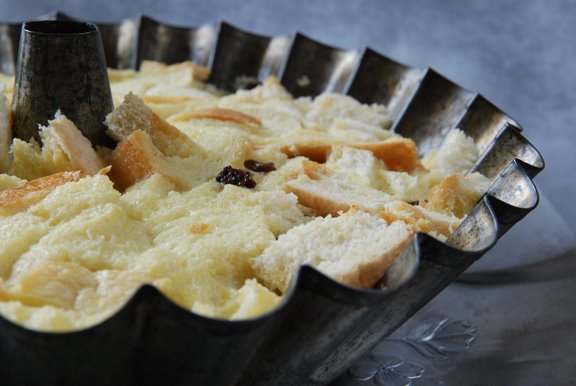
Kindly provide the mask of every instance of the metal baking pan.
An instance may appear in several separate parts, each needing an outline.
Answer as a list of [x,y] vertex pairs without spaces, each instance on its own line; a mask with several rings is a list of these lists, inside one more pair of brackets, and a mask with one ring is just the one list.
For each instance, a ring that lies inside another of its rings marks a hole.
[[[100,324],[84,330],[66,333],[47,333],[28,330],[0,317],[0,377],[3,385],[146,385],[150,384],[191,385],[320,385],[329,383],[359,357],[403,323],[495,244],[506,231],[538,205],[538,192],[532,180],[545,166],[541,154],[521,135],[521,126],[482,96],[458,86],[432,69],[411,68],[367,48],[359,52],[342,50],[316,41],[300,33],[289,36],[269,37],[252,33],[222,22],[192,28],[171,26],[143,16],[116,23],[99,24],[108,65],[117,68],[136,68],[144,58],[172,63],[190,59],[213,70],[209,81],[219,87],[234,91],[238,77],[260,80],[273,73],[294,96],[313,95],[326,91],[350,95],[365,103],[379,103],[388,106],[393,120],[392,130],[413,139],[423,154],[440,144],[449,129],[459,128],[474,139],[482,152],[471,171],[480,171],[492,180],[491,188],[451,237],[444,244],[425,234],[417,234],[403,253],[392,273],[382,280],[389,288],[369,290],[353,289],[337,283],[310,267],[302,267],[284,303],[276,310],[259,318],[241,321],[214,320],[197,315],[174,304],[152,286],[143,286],[119,312]],[[0,71],[14,73],[21,24],[1,24],[0,29]],[[67,15],[55,12],[40,19],[71,20]]]

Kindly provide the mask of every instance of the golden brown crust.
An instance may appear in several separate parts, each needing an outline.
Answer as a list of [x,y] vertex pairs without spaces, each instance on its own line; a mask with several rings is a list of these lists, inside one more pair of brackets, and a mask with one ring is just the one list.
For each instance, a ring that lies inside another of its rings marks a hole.
[[315,180],[319,179],[328,174],[328,169],[323,165],[314,161],[304,160],[302,163],[302,172],[310,178]]
[[413,230],[428,233],[435,233],[443,236],[448,237],[460,223],[459,219],[446,216],[435,216],[431,213],[426,213],[426,209],[421,208],[414,206],[402,201],[395,201],[384,210],[378,213],[378,216],[384,219],[390,224],[396,221],[402,221],[413,227]]
[[190,226],[189,231],[193,234],[205,234],[210,232],[211,228],[210,224],[204,223],[198,223]]
[[207,108],[190,113],[184,114],[178,120],[203,119],[210,119],[252,126],[261,127],[262,123],[260,119],[251,115],[232,109],[222,108]]
[[142,98],[144,102],[149,103],[159,103],[157,104],[165,103],[172,104],[189,102],[198,99],[197,97],[181,96],[174,96],[152,95],[143,95]]
[[194,65],[194,69],[193,76],[194,80],[205,81],[207,81],[210,76],[211,72],[210,68],[208,67],[202,66],[195,64]]
[[341,212],[349,210],[352,206],[350,204],[344,203],[335,199],[331,199],[324,196],[318,195],[306,188],[302,188],[288,184],[286,184],[284,191],[295,194],[298,198],[298,203],[312,210],[315,215],[320,216],[324,216],[331,215],[336,216]]
[[[353,148],[371,151],[375,157],[383,161],[389,170],[401,172],[406,172],[411,173],[418,170],[426,170],[419,159],[416,145],[412,140],[404,138],[392,138],[382,142],[365,144],[355,144],[353,143],[345,145]],[[281,146],[279,149],[289,157],[304,156],[315,162],[322,163],[326,162],[334,144],[327,141],[308,140],[304,142],[298,142]]]
[[188,157],[200,149],[191,138],[174,126],[167,122],[156,114],[138,97],[132,94],[128,94],[125,98],[124,102],[115,110],[107,116],[105,122],[108,127],[108,133],[118,141],[124,140],[132,133],[138,130],[145,131],[151,138],[156,147],[164,154],[168,156]]
[[45,197],[58,186],[71,182],[78,181],[86,175],[81,171],[67,171],[31,180],[11,189],[4,190],[0,192],[0,214],[12,214],[25,209],[30,206],[39,201]]
[[80,131],[75,124],[63,115],[59,115],[56,119],[49,121],[52,132],[55,136],[60,146],[69,159],[73,167],[84,172],[89,175],[95,175],[105,166],[93,148],[90,142]]
[[344,175],[330,173],[328,166],[305,159],[302,163],[300,177],[287,181],[283,186],[283,190],[296,195],[300,204],[313,210],[315,215],[320,216],[330,215],[335,216],[352,208],[357,208],[370,213],[377,213],[384,204],[390,201],[390,196],[383,192],[372,188],[359,185],[353,180],[349,179]]
[[109,177],[114,183],[114,187],[121,192],[138,182],[154,174],[160,174],[177,187],[182,187],[186,185],[182,179],[170,172],[166,167],[163,155],[155,145],[149,135],[145,131],[137,130],[124,140],[119,143],[113,152],[109,160],[111,167]]
[[119,143],[113,152],[110,161],[112,167],[109,174],[110,179],[114,182],[114,187],[123,192],[128,187],[145,178],[160,171],[156,165],[156,154],[154,154],[154,146],[150,138],[145,132],[139,130],[132,133],[130,136]]
[[447,177],[431,190],[425,200],[420,203],[421,206],[430,210],[454,215],[461,218],[471,212],[479,198],[478,193],[473,190],[466,187],[466,183],[463,177],[459,174],[455,174]]
[[403,138],[392,138],[390,139],[376,144],[354,145],[351,147],[372,151],[375,157],[382,160],[390,170],[394,171],[411,173],[417,170],[423,170],[424,168],[419,159],[416,144],[411,139]]
[[292,158],[298,156],[303,156],[315,162],[322,163],[326,162],[332,148],[332,143],[314,141],[316,142],[308,142],[296,143],[283,146],[280,149],[283,153]]
[[150,129],[147,131],[153,142],[164,155],[171,156],[186,157],[192,155],[195,144],[187,135],[154,113],[150,111]]
[[[302,187],[288,183],[284,185],[284,189],[286,192],[295,194],[298,198],[298,202],[312,211],[315,216],[322,216],[331,215],[336,216],[343,211],[347,211],[351,207],[349,204],[317,194],[315,191],[311,191],[309,186]],[[302,162],[302,173],[313,180],[318,180],[327,175],[328,171],[326,166],[310,160],[306,160]]]

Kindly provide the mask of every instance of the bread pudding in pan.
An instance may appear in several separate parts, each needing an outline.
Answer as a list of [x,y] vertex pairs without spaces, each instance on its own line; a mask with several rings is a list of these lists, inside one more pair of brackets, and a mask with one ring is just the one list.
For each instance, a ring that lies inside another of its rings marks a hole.
[[479,173],[466,174],[479,155],[473,140],[457,129],[449,133],[442,146],[420,159],[414,142],[388,130],[391,122],[385,106],[362,104],[346,95],[327,93],[314,97],[293,98],[272,75],[256,87],[227,94],[205,84],[207,69],[188,62],[168,66],[155,62],[143,62],[139,71],[110,70],[111,88],[117,106],[105,121],[109,135],[119,142],[115,149],[92,146],[72,121],[59,112],[40,132],[42,143],[17,139],[11,143],[0,195],[0,224],[4,236],[1,260],[0,310],[7,318],[36,329],[58,331],[82,328],[98,323],[121,307],[140,285],[151,283],[182,307],[205,316],[224,319],[256,318],[279,305],[300,265],[307,264],[342,283],[359,288],[373,288],[419,230],[444,241],[454,231],[488,188],[490,180]]
[[[115,109],[103,120],[108,134],[117,144],[112,148],[91,143],[65,111],[56,111],[48,122],[40,122],[39,139],[13,138],[9,135],[13,77],[1,76],[0,118],[0,359],[7,364],[1,372],[13,385],[39,382],[74,384],[89,378],[96,384],[170,383],[175,384],[326,384],[356,358],[395,329],[490,248],[503,233],[536,206],[539,196],[531,180],[543,167],[542,158],[511,119],[479,95],[466,91],[432,71],[408,68],[367,49],[361,54],[334,49],[297,34],[291,39],[259,36],[224,24],[189,29],[167,26],[144,17],[112,25],[101,25],[107,52],[118,52],[108,62],[121,67],[132,58],[139,69],[108,69]],[[183,32],[198,46],[171,53],[155,33],[181,39]],[[129,33],[151,40],[136,40],[128,53],[119,49]],[[114,358],[115,366],[109,366],[106,358]],[[161,63],[164,55],[172,64]]]

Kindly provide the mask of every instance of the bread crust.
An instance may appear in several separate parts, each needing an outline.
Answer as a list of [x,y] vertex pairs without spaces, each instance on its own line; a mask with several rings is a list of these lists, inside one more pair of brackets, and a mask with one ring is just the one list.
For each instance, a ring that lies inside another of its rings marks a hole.
[[352,145],[352,147],[372,151],[375,157],[384,161],[389,170],[401,172],[406,172],[411,173],[418,170],[425,170],[418,157],[418,153],[416,145],[413,140],[406,138],[390,138],[389,140],[374,144]]
[[206,81],[211,73],[210,68],[196,64],[191,61],[186,61],[173,64],[167,64],[154,61],[144,60],[140,66],[140,72],[148,74],[157,74],[161,76],[166,76],[172,74],[176,74],[188,71],[192,74],[192,79],[200,81]]
[[460,174],[454,174],[444,179],[430,191],[426,199],[420,202],[421,206],[429,210],[454,215],[457,217],[462,218],[472,211],[473,208],[483,193],[474,188],[474,185],[469,182]]
[[307,142],[295,143],[281,146],[280,150],[288,156],[292,158],[298,156],[303,156],[315,162],[321,163],[325,163],[332,148],[332,144],[331,143],[316,141],[311,142]]
[[26,182],[14,188],[0,191],[0,215],[9,215],[24,210],[30,206],[41,200],[45,197],[57,187],[66,183],[77,181],[86,175],[81,171],[66,171],[35,179]]
[[[309,223],[293,228],[273,243],[259,256],[255,260],[254,266],[259,277],[272,288],[285,292],[288,288],[293,277],[301,264],[311,265],[327,275],[349,286],[370,289],[382,278],[413,237],[414,229],[400,220],[388,225],[375,216],[359,210],[353,209],[337,217],[318,218]],[[364,242],[358,242],[357,237],[366,242],[372,240],[368,247]]]
[[[351,143],[345,145],[353,148],[371,151],[377,159],[383,160],[389,170],[394,171],[411,173],[421,170],[425,170],[425,168],[419,159],[416,144],[412,140],[405,138],[392,138],[378,143],[359,144]],[[280,150],[289,157],[304,156],[315,162],[325,163],[335,143],[324,141],[313,141],[297,142],[280,146]]]
[[194,119],[212,119],[227,122],[231,122],[243,125],[262,127],[262,121],[258,118],[253,116],[236,110],[224,108],[219,108],[210,108],[198,110],[194,112],[182,115],[179,119],[185,120]]
[[300,204],[308,208],[312,209],[314,214],[318,216],[324,216],[331,215],[336,216],[341,212],[349,210],[353,205],[317,194],[305,187],[289,183],[285,185],[285,191],[296,195]]
[[144,131],[138,130],[119,143],[113,152],[109,161],[112,167],[110,171],[109,176],[118,190],[123,191],[130,186],[143,179],[150,176],[155,173],[161,172],[157,165],[157,160],[160,155],[149,137]]
[[401,201],[394,201],[387,205],[385,209],[379,212],[378,216],[384,219],[389,223],[397,221],[402,221],[413,227],[415,231],[430,233],[447,237],[458,227],[462,219],[449,215],[444,215],[432,212],[419,206],[414,206],[408,203]]
[[93,148],[90,142],[80,131],[73,122],[63,115],[57,112],[55,119],[49,121],[51,131],[46,131],[54,136],[60,146],[71,162],[74,168],[80,170],[89,175],[96,175],[105,165]]
[[336,279],[350,286],[355,287],[369,289],[373,288],[385,275],[395,261],[401,254],[412,239],[414,232],[413,228],[409,228],[410,230],[401,238],[395,240],[395,244],[380,255],[375,257],[369,261],[357,264],[355,268],[347,273],[336,276]]
[[108,134],[118,141],[124,140],[134,132],[138,130],[142,130],[148,134],[157,148],[165,155],[170,156],[186,157],[191,155],[199,149],[191,138],[174,126],[167,122],[156,114],[138,97],[132,94],[128,94],[122,104],[106,117],[105,123],[108,127]]
[[307,160],[302,162],[302,168],[300,177],[286,182],[283,186],[284,191],[295,194],[298,198],[300,204],[312,209],[317,216],[325,216],[329,215],[336,216],[353,208],[375,213],[386,203],[390,201],[390,196],[383,192],[366,186],[359,186],[356,182],[345,175],[332,173],[325,165]]

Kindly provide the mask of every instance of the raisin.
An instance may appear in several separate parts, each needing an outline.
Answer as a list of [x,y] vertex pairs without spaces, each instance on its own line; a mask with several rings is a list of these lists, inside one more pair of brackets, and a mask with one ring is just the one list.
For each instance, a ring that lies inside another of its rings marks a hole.
[[221,183],[234,185],[247,188],[253,188],[257,185],[249,173],[249,172],[237,169],[235,169],[230,166],[226,166],[216,177],[216,181]]
[[271,172],[276,170],[275,166],[273,162],[266,162],[264,163],[253,160],[247,160],[244,162],[244,166],[248,169],[256,172],[265,173]]

